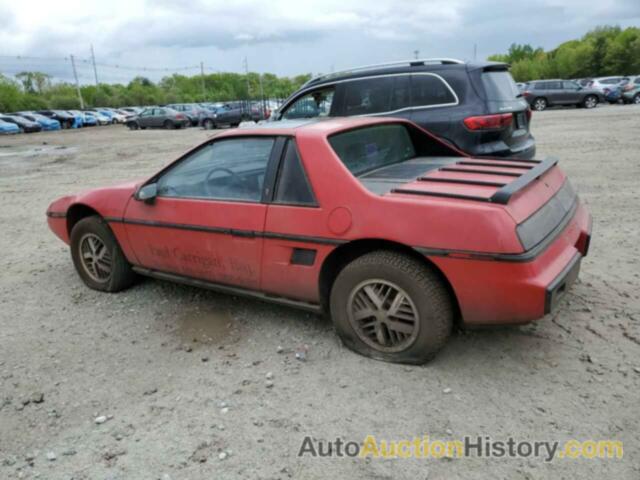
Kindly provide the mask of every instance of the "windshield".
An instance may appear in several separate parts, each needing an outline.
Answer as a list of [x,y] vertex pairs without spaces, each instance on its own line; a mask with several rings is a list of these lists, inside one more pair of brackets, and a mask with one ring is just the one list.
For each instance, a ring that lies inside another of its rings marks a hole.
[[329,142],[337,155],[350,172],[356,176],[363,174],[382,167],[408,160],[416,156],[416,152],[409,133],[404,125],[396,124],[386,124],[352,130],[334,135],[329,138]]
[[482,81],[485,91],[486,99],[492,101],[512,101],[522,94],[517,87],[509,71],[504,70],[502,71],[490,71],[482,73]]

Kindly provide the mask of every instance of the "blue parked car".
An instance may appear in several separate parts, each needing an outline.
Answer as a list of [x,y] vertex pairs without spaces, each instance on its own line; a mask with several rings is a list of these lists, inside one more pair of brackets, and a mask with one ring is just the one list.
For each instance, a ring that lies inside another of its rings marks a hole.
[[20,132],[20,128],[15,124],[7,122],[0,120],[0,134],[16,134]]
[[114,116],[115,116],[114,112],[104,109],[93,109],[91,110],[109,119],[110,123],[116,123]]
[[612,104],[618,103],[622,98],[622,86],[613,86],[604,88],[603,93],[606,101]]
[[80,112],[74,111],[66,111],[69,115],[73,116],[74,120],[74,121],[71,128],[82,128],[84,125],[84,114],[83,116]]
[[45,131],[60,130],[61,126],[60,122],[40,114],[32,112],[19,112],[10,115],[17,115],[27,119],[38,123],[42,126],[42,130]]
[[97,124],[97,120],[95,116],[91,115],[89,115],[85,112],[84,112],[77,110],[73,110],[69,112],[75,116],[78,115],[82,117],[82,122],[83,126],[96,126]]

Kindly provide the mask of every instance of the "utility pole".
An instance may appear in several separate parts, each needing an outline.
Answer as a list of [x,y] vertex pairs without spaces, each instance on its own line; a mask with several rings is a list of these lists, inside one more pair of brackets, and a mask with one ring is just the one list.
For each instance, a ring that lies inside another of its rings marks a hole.
[[419,58],[419,50],[417,49],[413,51],[414,55],[414,58],[417,59]]
[[474,43],[474,51],[473,56],[474,62],[477,58],[477,44]]
[[70,55],[70,58],[72,66],[78,97],[80,104],[81,110],[84,110],[84,103],[81,92],[77,73],[75,64],[75,60],[73,55]]
[[250,97],[250,89],[248,73],[249,73],[248,66],[248,60],[246,56],[244,58],[244,65],[246,81],[247,89],[247,97]]
[[95,59],[94,49],[92,43],[91,45],[91,54],[93,67],[95,79],[96,87],[99,84],[97,71]]
[[262,103],[262,107],[263,117],[266,112],[266,105],[265,101],[263,85],[262,78],[262,74],[259,74],[259,83],[261,98]]
[[206,99],[205,85],[204,68],[203,63],[201,60],[200,64],[201,74],[201,82],[203,101],[207,100]]

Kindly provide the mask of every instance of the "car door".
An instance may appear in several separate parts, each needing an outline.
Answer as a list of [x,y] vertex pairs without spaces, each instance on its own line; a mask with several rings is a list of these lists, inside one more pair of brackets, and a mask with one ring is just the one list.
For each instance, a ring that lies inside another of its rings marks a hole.
[[152,125],[152,121],[153,109],[149,108],[144,110],[139,114],[138,121],[140,126],[145,127],[151,127]]
[[319,293],[318,288],[318,278],[320,267],[324,259],[336,246],[330,241],[321,237],[326,236],[328,212],[318,204],[299,152],[294,139],[290,138],[283,147],[283,154],[276,169],[277,174],[273,190],[268,197],[269,203],[265,227],[261,282],[263,291],[287,298],[293,298],[311,302],[317,302]]
[[562,103],[567,104],[576,104],[580,103],[581,99],[581,92],[582,88],[575,82],[571,81],[562,81]]
[[156,184],[157,194],[152,203],[133,200],[128,205],[124,221],[131,246],[140,266],[154,270],[207,281],[257,290],[260,284],[260,266],[266,208],[263,198],[265,177],[275,142],[272,136],[238,137],[214,140],[187,154],[147,183]]
[[564,99],[564,93],[562,89],[562,81],[547,81],[546,84],[546,95],[548,99],[550,104],[557,105],[567,103]]

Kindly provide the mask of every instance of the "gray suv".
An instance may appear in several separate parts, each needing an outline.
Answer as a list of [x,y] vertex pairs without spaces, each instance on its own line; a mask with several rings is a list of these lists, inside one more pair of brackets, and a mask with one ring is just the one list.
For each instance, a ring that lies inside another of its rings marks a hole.
[[586,88],[572,80],[566,80],[555,79],[551,80],[542,80],[529,82],[524,88],[523,95],[534,110],[539,111],[545,110],[548,107],[562,105],[573,105],[586,108],[592,108],[596,107],[598,103],[604,101],[602,93],[597,90],[590,88]]

